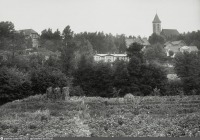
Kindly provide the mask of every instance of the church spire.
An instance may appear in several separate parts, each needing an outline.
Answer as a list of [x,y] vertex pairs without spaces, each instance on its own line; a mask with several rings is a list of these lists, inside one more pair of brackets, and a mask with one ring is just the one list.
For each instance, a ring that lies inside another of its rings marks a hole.
[[157,14],[157,12],[152,23],[161,23],[161,22]]
[[153,25],[153,33],[155,33],[159,35],[160,35],[161,31],[161,22],[157,14],[157,12],[152,23]]

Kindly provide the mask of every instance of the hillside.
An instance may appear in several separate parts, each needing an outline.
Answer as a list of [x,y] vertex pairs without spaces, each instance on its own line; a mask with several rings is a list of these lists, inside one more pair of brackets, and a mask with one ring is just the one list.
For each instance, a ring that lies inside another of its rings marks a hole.
[[112,98],[88,97],[73,97],[68,101],[48,101],[45,99],[45,95],[36,95],[25,99],[11,102],[0,107],[0,136],[36,137],[44,137],[67,136],[78,137],[82,136],[97,137],[119,137],[123,136],[134,137],[148,136],[153,137],[171,137],[200,136],[200,96],[163,96],[165,97],[152,96],[128,98]]

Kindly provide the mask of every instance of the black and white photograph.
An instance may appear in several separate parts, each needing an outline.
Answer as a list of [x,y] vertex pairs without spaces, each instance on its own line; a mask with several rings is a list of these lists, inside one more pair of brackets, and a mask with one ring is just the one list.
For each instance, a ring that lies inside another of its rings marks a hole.
[[135,137],[200,137],[200,10],[200,0],[0,0],[0,140],[53,140],[57,138],[67,139],[73,137],[81,138],[86,137],[112,137],[116,138]]

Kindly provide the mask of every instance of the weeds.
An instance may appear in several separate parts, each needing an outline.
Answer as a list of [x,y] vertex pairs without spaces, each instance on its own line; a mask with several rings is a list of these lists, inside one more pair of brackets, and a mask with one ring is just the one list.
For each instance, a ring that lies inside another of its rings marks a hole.
[[[156,136],[154,137],[163,136],[177,137],[184,136],[200,136],[200,117],[199,110],[200,112],[199,103],[199,96],[184,96],[181,98],[178,96],[161,97],[157,96],[148,96],[144,97],[134,96],[116,99],[116,98],[85,97],[72,97],[69,101],[55,102],[49,102],[43,101],[43,96],[36,95],[27,99],[17,101],[3,105],[0,109],[4,114],[0,116],[0,135],[14,135],[16,136],[29,134],[32,136],[44,136],[48,137],[55,136],[83,136],[108,137],[115,136],[113,137],[129,136],[133,137],[140,136]],[[128,104],[125,103],[128,98]],[[24,107],[25,103],[27,107]]]

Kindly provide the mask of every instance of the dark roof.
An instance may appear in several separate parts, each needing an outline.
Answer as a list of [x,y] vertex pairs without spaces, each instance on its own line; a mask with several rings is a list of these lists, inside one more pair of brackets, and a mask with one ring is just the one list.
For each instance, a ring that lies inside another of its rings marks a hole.
[[170,50],[174,52],[175,53],[180,52],[180,50],[181,46],[169,46],[165,47],[166,50]]
[[23,30],[19,30],[19,31],[24,33],[24,35],[37,34],[39,34],[37,32],[32,29],[25,29]]
[[187,44],[182,40],[178,40],[180,41],[172,41],[171,44],[176,45],[180,45],[178,44],[183,43],[185,45]]
[[147,46],[150,45],[149,40],[148,42],[147,38],[143,38],[142,41],[143,39],[143,44]]
[[146,46],[150,45],[150,44],[147,39],[148,38],[138,38],[140,37],[133,39],[128,39],[124,40],[126,41],[126,46],[129,47],[132,43],[136,43]]
[[161,22],[157,14],[156,14],[152,23],[161,23]]
[[162,29],[162,30],[161,34],[167,37],[174,36],[175,36],[179,35],[179,31],[178,33],[177,29]]

